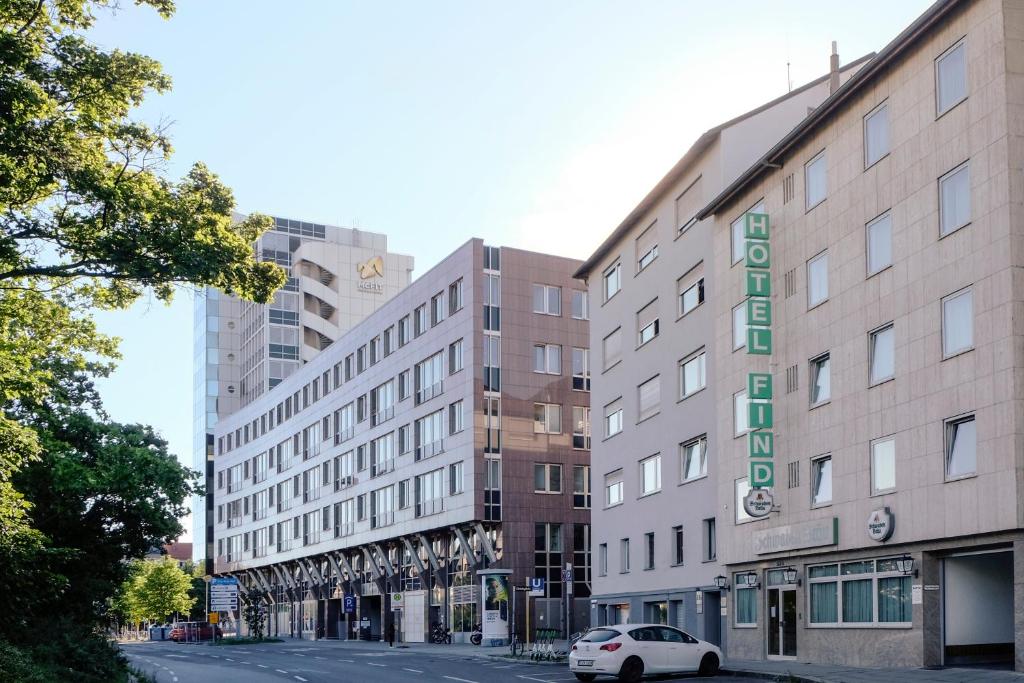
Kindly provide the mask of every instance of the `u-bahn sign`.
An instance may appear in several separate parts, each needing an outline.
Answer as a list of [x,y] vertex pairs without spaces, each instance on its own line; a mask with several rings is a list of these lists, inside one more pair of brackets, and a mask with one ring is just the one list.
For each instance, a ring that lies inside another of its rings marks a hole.
[[[768,215],[763,213],[746,213],[744,218],[745,257],[746,329],[747,353],[751,355],[771,355],[773,346],[771,325],[772,321],[770,273],[770,225]],[[748,436],[749,484],[752,490],[771,489],[774,485],[774,443],[773,432],[772,377],[770,373],[749,373],[747,383]],[[761,514],[754,514],[744,501],[747,512],[753,516],[764,516],[771,510],[770,495],[767,507],[760,505],[753,507]]]

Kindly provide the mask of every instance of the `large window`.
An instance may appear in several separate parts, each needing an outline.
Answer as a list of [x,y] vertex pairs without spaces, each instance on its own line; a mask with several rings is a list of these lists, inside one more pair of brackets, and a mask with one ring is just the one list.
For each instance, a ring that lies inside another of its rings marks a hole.
[[640,476],[641,488],[640,495],[642,496],[654,493],[660,491],[661,487],[661,459],[660,455],[655,455],[640,461]]
[[534,403],[534,433],[541,434],[561,434],[561,412],[562,406],[557,404]]
[[587,291],[572,290],[572,306],[571,315],[573,319],[589,320],[589,295]]
[[394,432],[388,432],[388,433],[370,441],[371,465],[371,478],[394,470],[396,453],[395,446]]
[[894,377],[894,324],[890,323],[869,333],[870,373],[869,381],[873,385]]
[[680,398],[685,398],[706,387],[706,352],[702,349],[680,361]]
[[827,169],[825,152],[823,151],[805,164],[805,207],[808,211],[825,200],[827,193]]
[[621,290],[621,263],[617,263],[604,272],[603,277],[603,282],[604,300],[607,301]]
[[936,61],[936,99],[937,115],[941,115],[963,100],[967,98],[967,85],[965,43],[961,41],[941,55]]
[[557,375],[561,375],[561,346],[553,344],[535,344],[533,347],[533,372],[538,373]]
[[637,421],[642,421],[658,413],[660,409],[660,374],[650,379],[639,385],[637,389],[638,401],[638,412]]
[[621,328],[617,328],[603,339],[603,368],[607,370],[622,360],[622,337]]
[[561,287],[539,284],[533,284],[533,312],[548,315],[557,316],[561,316]]
[[809,623],[811,627],[823,625],[838,626],[849,625],[857,627],[874,626],[889,626],[910,627],[912,619],[911,594],[911,578],[898,571],[895,559],[878,559],[808,567],[807,573],[809,608]]
[[829,296],[828,277],[828,252],[823,252],[807,262],[808,301],[808,308],[811,308],[827,300]]
[[605,476],[605,505],[609,507],[621,504],[624,499],[624,490],[623,473],[621,469]]
[[563,584],[561,575],[563,558],[562,529],[561,524],[553,523],[536,523],[535,528],[535,550],[534,561],[535,567],[534,578],[544,578],[548,589],[548,598],[561,598]]
[[832,500],[832,460],[830,455],[818,457],[811,461],[812,484],[811,491],[811,503],[812,507],[821,506],[831,504]]
[[888,154],[890,150],[889,133],[889,122],[887,102],[883,102],[868,114],[864,119],[864,138],[865,168],[869,167]]
[[940,212],[940,235],[944,236],[968,224],[971,220],[970,175],[968,162],[958,167],[939,178]]
[[394,523],[395,500],[395,488],[393,484],[373,491],[370,502],[371,504],[371,528],[378,528],[390,525]]
[[681,472],[683,482],[707,476],[707,440],[706,435],[686,442],[680,445]]
[[895,453],[895,437],[887,437],[872,442],[870,447],[871,459],[871,493],[876,494],[894,490],[896,486]]
[[372,390],[370,395],[371,403],[371,424],[375,426],[393,417],[394,415],[395,393],[395,385],[393,380],[389,380]]
[[415,401],[417,405],[443,392],[443,380],[445,376],[444,359],[444,352],[438,352],[425,360],[416,364],[414,369],[415,391]]
[[500,336],[492,334],[484,334],[483,339],[483,369],[484,391],[500,391],[500,377],[501,373],[500,368],[500,344],[501,340]]
[[736,218],[731,224],[731,263],[735,264],[744,259],[746,242],[744,229],[745,213],[764,213],[765,207],[762,199],[755,205]]
[[415,516],[420,517],[441,512],[443,508],[443,498],[444,494],[443,483],[443,467],[424,474],[417,476],[415,480]]
[[605,406],[604,425],[605,423],[605,437],[611,437],[621,432],[623,428],[623,411],[621,398]]
[[879,272],[892,265],[892,219],[891,212],[887,211],[867,224],[866,228],[867,252],[867,272],[869,276]]
[[757,608],[758,602],[757,598],[758,590],[752,587],[745,587],[744,579],[746,572],[733,575],[733,584],[735,595],[735,608],[736,612],[735,621],[735,626],[756,627],[757,623]]
[[573,465],[573,507],[577,509],[591,509],[591,496],[590,465]]
[[589,450],[591,446],[590,415],[590,408],[583,406],[573,406],[573,449]]
[[811,388],[810,393],[810,404],[812,407],[827,402],[831,399],[830,380],[830,358],[829,354],[824,354],[815,358],[810,361]]
[[591,383],[590,372],[589,349],[573,347],[572,352],[572,371],[573,383],[572,388],[576,391],[589,391]]
[[444,408],[415,421],[414,426],[415,459],[419,460],[441,453],[444,449],[443,439],[444,435]]
[[977,438],[974,414],[945,421],[946,478],[950,479],[973,475],[977,470]]
[[946,297],[942,301],[942,333],[943,353],[944,357],[949,357],[973,348],[973,297],[971,288],[967,288]]
[[490,331],[500,331],[500,276],[496,274],[490,274],[484,273],[483,278],[484,291],[483,310],[484,318],[483,325],[484,329]]

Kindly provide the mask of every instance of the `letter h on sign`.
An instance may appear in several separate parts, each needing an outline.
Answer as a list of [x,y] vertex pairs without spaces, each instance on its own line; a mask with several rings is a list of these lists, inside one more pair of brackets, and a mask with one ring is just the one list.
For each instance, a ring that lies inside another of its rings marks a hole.
[[762,213],[753,213],[749,212],[745,214],[744,235],[746,239],[761,240],[768,240],[770,235],[769,220],[768,214]]

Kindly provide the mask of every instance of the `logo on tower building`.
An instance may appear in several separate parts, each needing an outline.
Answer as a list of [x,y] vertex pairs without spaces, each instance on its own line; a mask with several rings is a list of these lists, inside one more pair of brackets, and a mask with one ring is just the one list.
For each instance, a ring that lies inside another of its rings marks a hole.
[[375,280],[384,276],[384,266],[383,257],[378,255],[356,265],[356,270],[360,278],[360,282],[356,283],[359,290],[371,292],[383,292],[383,283]]

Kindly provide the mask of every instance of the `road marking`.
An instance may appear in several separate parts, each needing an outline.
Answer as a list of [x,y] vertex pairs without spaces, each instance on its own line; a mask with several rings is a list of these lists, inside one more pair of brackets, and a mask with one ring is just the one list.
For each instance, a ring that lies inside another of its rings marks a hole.
[[301,657],[305,657],[306,655],[298,653],[293,653],[295,657],[296,656]]
[[317,656],[316,655],[315,659],[319,660],[323,660],[327,659],[325,657]]
[[517,675],[518,678],[531,680],[535,681],[539,681],[541,683],[548,683],[548,680],[546,679],[535,678],[535,677],[524,675]]
[[462,683],[476,683],[478,682],[474,681],[467,679],[460,678],[449,676],[444,676],[444,678]]
[[225,657],[226,661],[234,662],[235,660],[231,658],[227,657]]
[[403,667],[403,671],[404,670],[415,673],[424,673],[422,672],[424,671],[415,669]]
[[241,661],[240,663],[244,665],[248,665],[251,663],[247,661]]
[[265,665],[261,664],[257,664],[258,667],[263,668],[269,668]]
[[289,672],[284,670],[278,669],[276,669],[274,670],[280,673],[286,674]]
[[338,659],[338,661],[343,662],[350,663],[354,663],[354,660],[348,659]]
[[370,662],[366,663],[371,666],[381,667],[385,667],[387,666],[386,664],[382,664]]
[[165,655],[166,657],[171,658],[185,658],[189,657],[187,655],[175,654],[171,653],[173,654],[169,654]]
[[300,677],[302,676],[295,675],[294,678],[299,681],[306,682],[307,680],[307,679]]

